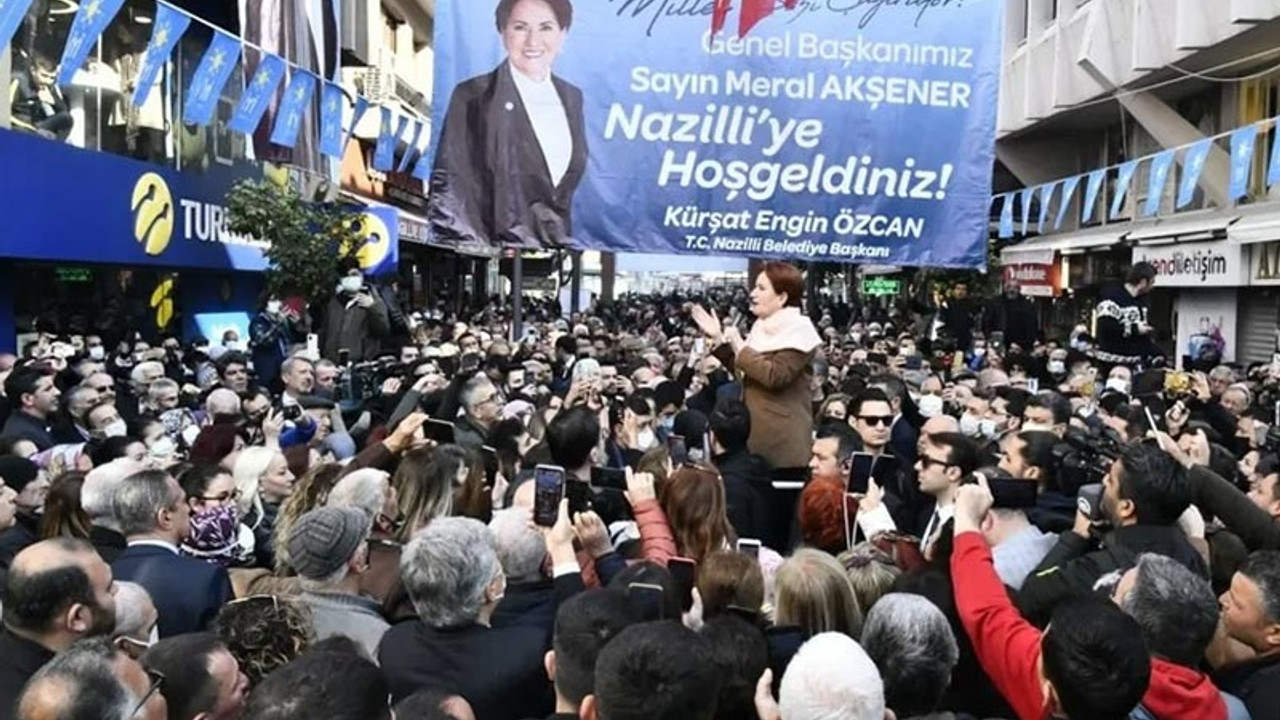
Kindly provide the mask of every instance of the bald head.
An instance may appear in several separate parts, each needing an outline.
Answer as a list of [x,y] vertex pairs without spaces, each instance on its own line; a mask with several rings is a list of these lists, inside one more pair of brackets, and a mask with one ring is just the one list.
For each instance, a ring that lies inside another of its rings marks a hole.
[[211,417],[240,415],[241,403],[239,396],[232,390],[225,388],[220,388],[210,393],[206,401],[206,413]]
[[34,640],[54,651],[63,650],[78,638],[109,634],[115,626],[115,604],[111,569],[87,542],[69,538],[57,538],[32,544],[15,557],[6,580],[4,596],[4,624],[10,630]]
[[928,419],[922,426],[921,431],[922,436],[946,433],[959,433],[959,421],[954,417],[947,415],[939,415]]

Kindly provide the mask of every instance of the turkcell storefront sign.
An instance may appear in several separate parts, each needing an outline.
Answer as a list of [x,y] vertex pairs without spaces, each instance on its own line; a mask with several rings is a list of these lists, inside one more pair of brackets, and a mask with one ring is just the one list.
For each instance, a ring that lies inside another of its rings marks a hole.
[[[205,172],[178,172],[117,156],[83,150],[22,133],[0,130],[0,153],[11,172],[0,173],[0,193],[6,223],[0,246],[1,257],[34,260],[157,266],[176,268],[260,271],[267,267],[263,243],[228,231],[225,195],[236,181],[248,177],[250,169],[213,165]],[[397,217],[393,208],[373,208],[366,212],[361,225],[367,230],[368,242],[359,255],[371,273],[394,267],[398,257]]]
[[611,0],[502,3],[495,29],[495,0],[438,0],[435,27],[437,101],[430,218],[441,239],[457,242],[477,239],[519,245],[568,242],[591,249],[975,268],[985,264],[1004,5],[1002,0],[930,0],[918,2],[801,2],[789,11],[783,5],[741,40],[728,30],[712,34],[712,0]]
[[1225,241],[1207,243],[1187,243],[1147,247],[1139,246],[1133,249],[1132,262],[1148,261],[1156,268],[1156,287],[1235,287],[1247,284],[1243,246]]

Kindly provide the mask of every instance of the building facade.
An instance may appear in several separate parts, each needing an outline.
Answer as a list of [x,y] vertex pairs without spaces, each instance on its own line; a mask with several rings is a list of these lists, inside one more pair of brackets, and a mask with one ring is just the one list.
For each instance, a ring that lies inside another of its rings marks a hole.
[[[997,150],[997,194],[1059,182],[1044,212],[1039,192],[1034,196],[1026,240],[1022,233],[1000,254],[1007,278],[1030,279],[1030,294],[1057,295],[1055,323],[1065,328],[1086,320],[1102,285],[1120,281],[1133,262],[1148,260],[1158,268],[1157,290],[1151,296],[1152,322],[1170,357],[1192,360],[1207,337],[1221,344],[1227,361],[1268,362],[1276,348],[1280,275],[1272,269],[1280,246],[1280,199],[1268,186],[1268,167],[1277,136],[1271,119],[1280,113],[1280,3],[1275,0],[1008,0]],[[1232,133],[1251,126],[1260,128],[1243,192],[1233,196]],[[1089,173],[1111,167],[1091,208],[1085,208],[1085,186]],[[1167,179],[1154,187],[1151,156],[1175,150]],[[1114,166],[1141,159],[1126,188]],[[1195,168],[1188,147],[1208,138],[1210,147]],[[1079,184],[1064,204],[1064,179],[1076,177]],[[1021,208],[1014,222],[1021,229]]]

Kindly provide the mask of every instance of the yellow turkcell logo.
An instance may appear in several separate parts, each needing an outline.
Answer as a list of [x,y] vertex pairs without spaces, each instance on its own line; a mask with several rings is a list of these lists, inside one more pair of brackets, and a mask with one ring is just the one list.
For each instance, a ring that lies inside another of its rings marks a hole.
[[365,241],[356,254],[357,260],[360,268],[367,271],[375,268],[384,262],[390,251],[391,240],[389,231],[385,223],[373,213],[363,213],[355,222],[353,229]]
[[162,254],[170,243],[173,231],[175,215],[171,193],[164,179],[155,173],[149,172],[140,177],[133,190],[131,208],[134,218],[134,239],[143,245],[146,254],[154,256]]

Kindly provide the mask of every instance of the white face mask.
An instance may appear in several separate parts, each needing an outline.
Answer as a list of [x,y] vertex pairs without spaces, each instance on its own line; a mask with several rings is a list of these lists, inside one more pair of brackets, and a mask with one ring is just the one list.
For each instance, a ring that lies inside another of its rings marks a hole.
[[1028,432],[1054,432],[1054,426],[1050,425],[1043,425],[1035,423],[1025,423],[1022,428],[1023,431]]
[[987,419],[980,420],[980,432],[983,438],[994,439],[998,436],[998,429],[995,421]]
[[652,429],[645,428],[637,433],[637,439],[638,449],[642,451],[647,451],[655,446],[657,442],[656,436]]
[[88,348],[88,357],[95,361],[100,361],[104,359],[105,355],[104,347],[99,345],[100,346],[92,346]]
[[165,436],[157,440],[148,451],[152,457],[160,459],[166,459],[173,455],[177,448],[176,444],[169,436]]
[[944,402],[941,396],[933,394],[926,394],[919,398],[918,404],[921,415],[926,418],[931,418],[941,415],[944,409]]
[[1105,386],[1107,389],[1116,391],[1128,395],[1130,391],[1130,383],[1121,378],[1115,377],[1117,378],[1110,378],[1106,381]]
[[359,276],[346,276],[341,279],[340,285],[343,291],[350,293],[355,293],[360,291],[363,287],[363,278]]
[[1056,375],[1060,375],[1065,374],[1066,370],[1065,362],[1061,360],[1050,360],[1047,365],[1048,373]]
[[103,430],[104,437],[110,438],[113,437],[124,437],[127,433],[127,424],[123,419],[119,419],[106,426]]
[[266,312],[270,314],[279,314],[281,307],[281,302],[277,300],[270,300],[266,305]]
[[243,341],[236,340],[226,342],[225,345],[229,350],[240,352],[244,352],[247,346]]
[[976,437],[981,434],[981,420],[976,416],[965,412],[960,419],[959,425],[961,433],[970,437]]

